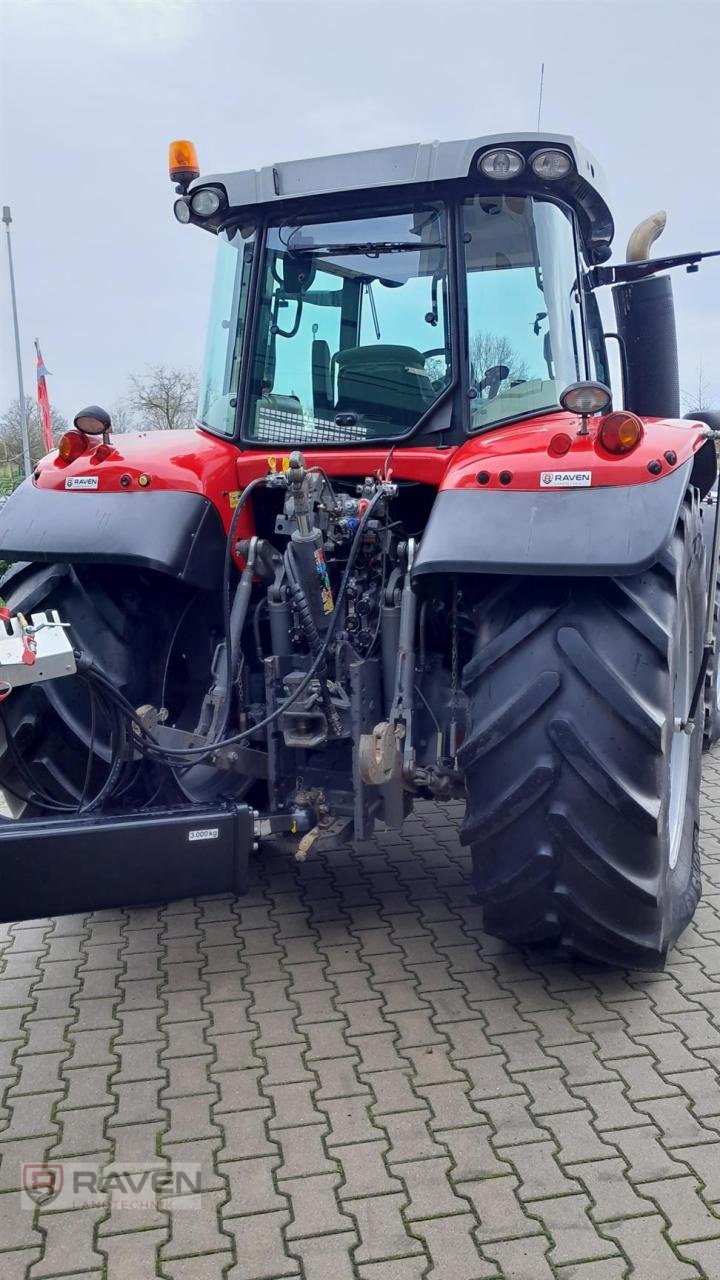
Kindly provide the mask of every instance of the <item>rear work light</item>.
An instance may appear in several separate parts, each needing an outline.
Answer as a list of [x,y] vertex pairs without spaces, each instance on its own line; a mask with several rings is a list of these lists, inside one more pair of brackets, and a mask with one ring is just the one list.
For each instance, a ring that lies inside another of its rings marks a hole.
[[81,455],[87,450],[89,442],[86,437],[79,431],[68,431],[60,439],[58,445],[58,454],[61,460],[65,463],[69,463]]
[[211,188],[203,188],[193,194],[190,199],[190,206],[193,213],[202,218],[209,217],[216,213],[222,202],[222,194],[216,190]]
[[525,163],[523,155],[513,149],[504,148],[488,151],[482,156],[478,166],[483,175],[494,180],[501,180],[510,179],[520,174],[524,168]]
[[531,167],[533,172],[537,177],[546,181],[556,181],[567,177],[573,168],[572,160],[566,152],[555,149],[544,149],[535,153],[531,159]]
[[104,409],[97,405],[92,405],[80,411],[74,418],[73,423],[74,427],[86,436],[107,435],[112,425],[110,416]]
[[582,381],[568,385],[561,394],[559,400],[561,407],[567,411],[583,417],[606,412],[610,407],[612,398],[610,389],[604,384],[594,381]]
[[626,454],[635,448],[643,438],[644,430],[642,422],[638,416],[628,412],[620,411],[612,413],[605,417],[600,426],[598,433],[598,441],[605,450],[611,454],[616,455]]

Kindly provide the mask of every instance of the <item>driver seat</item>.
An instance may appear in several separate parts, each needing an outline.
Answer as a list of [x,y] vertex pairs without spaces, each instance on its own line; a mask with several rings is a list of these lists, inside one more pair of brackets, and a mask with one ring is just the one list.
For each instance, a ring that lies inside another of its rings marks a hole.
[[333,356],[331,364],[332,382],[337,376],[337,412],[351,411],[368,417],[390,421],[396,425],[407,427],[414,425],[435,399],[431,381],[426,371],[424,358],[420,351],[412,347],[396,344],[371,344],[363,346],[343,349]]

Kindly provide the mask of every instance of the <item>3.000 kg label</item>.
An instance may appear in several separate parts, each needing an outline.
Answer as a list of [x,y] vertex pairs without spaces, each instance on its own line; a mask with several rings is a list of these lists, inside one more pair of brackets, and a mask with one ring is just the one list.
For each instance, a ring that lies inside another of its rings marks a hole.
[[592,471],[542,471],[540,475],[540,486],[561,488],[568,487],[590,487],[592,483]]
[[189,831],[188,838],[190,842],[215,839],[219,836],[219,828],[208,828],[206,829],[198,829]]

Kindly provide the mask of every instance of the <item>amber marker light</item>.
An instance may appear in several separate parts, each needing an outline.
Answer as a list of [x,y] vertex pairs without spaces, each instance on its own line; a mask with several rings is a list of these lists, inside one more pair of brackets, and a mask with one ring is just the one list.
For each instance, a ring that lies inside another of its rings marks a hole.
[[87,437],[83,435],[80,431],[68,431],[61,438],[58,443],[58,454],[61,460],[65,463],[69,463],[86,452],[88,445]]
[[171,181],[179,184],[186,189],[190,182],[199,177],[200,172],[195,144],[187,140],[175,140],[169,143],[169,174]]
[[622,411],[609,414],[603,419],[598,432],[598,441],[607,452],[616,455],[627,454],[639,444],[643,437],[644,431],[641,419],[634,414]]

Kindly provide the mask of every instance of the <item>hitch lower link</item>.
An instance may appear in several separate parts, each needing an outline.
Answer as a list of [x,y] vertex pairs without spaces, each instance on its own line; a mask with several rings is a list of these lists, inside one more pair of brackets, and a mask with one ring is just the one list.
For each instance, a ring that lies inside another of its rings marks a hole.
[[387,719],[375,725],[371,733],[361,735],[358,752],[359,770],[363,782],[370,786],[381,786],[415,775],[415,753],[413,743],[413,713],[415,670],[415,640],[417,613],[417,598],[412,588],[411,573],[416,551],[416,541],[410,537],[405,548],[405,570],[400,600],[399,635],[392,704]]

